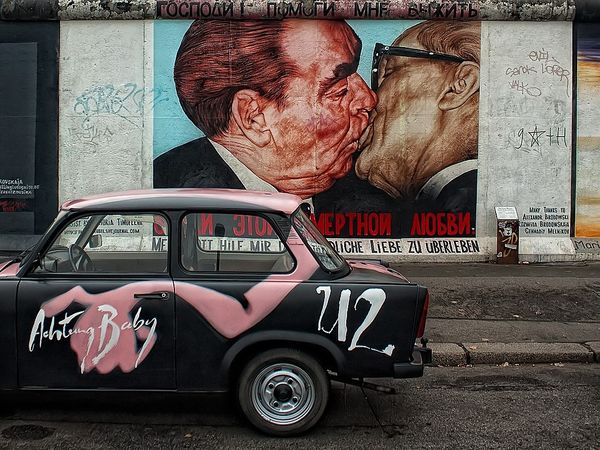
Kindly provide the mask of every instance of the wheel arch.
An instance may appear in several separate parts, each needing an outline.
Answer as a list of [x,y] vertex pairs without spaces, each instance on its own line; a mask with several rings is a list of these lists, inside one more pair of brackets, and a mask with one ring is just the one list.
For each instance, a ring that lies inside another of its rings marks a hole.
[[288,347],[303,351],[317,359],[325,368],[338,372],[343,369],[345,359],[341,350],[327,338],[313,334],[298,332],[268,331],[266,332],[256,332],[241,338],[225,353],[221,367],[221,373],[228,381],[228,385],[235,381],[238,375],[244,366],[252,357],[260,352],[276,348]]

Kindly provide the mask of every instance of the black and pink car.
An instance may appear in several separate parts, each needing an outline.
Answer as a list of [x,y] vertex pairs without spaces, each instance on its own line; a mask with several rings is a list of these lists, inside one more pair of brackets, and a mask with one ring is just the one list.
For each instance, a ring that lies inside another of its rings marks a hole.
[[180,189],[135,191],[102,195],[66,202],[49,230],[32,250],[0,266],[0,361],[0,389],[108,389],[194,391],[235,391],[241,409],[251,423],[263,431],[282,436],[300,433],[312,427],[321,417],[328,401],[330,378],[355,383],[366,377],[419,377],[432,356],[429,349],[414,342],[423,336],[428,304],[428,289],[411,283],[396,272],[376,263],[347,261],[339,256],[314,226],[298,196],[235,190]]

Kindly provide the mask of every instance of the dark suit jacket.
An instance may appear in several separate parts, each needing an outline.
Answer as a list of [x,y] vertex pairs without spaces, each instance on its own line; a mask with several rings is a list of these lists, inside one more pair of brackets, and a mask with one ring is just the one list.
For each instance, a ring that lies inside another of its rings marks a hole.
[[[395,199],[389,196],[383,191],[362,180],[357,177],[353,168],[346,176],[339,180],[328,190],[314,196],[313,201],[316,213],[331,213],[342,214],[350,212],[363,213],[392,213],[392,238],[410,237],[410,231],[413,223],[414,213],[425,212],[447,212],[460,213],[471,212],[471,225],[475,228],[477,170],[471,170],[448,182],[436,197],[424,199],[417,201],[413,198]],[[345,228],[339,237],[350,237]]]
[[208,139],[204,137],[192,141],[175,148],[154,159],[154,188],[165,188],[190,187],[197,188],[222,188],[245,189],[242,183],[233,171],[222,159]]

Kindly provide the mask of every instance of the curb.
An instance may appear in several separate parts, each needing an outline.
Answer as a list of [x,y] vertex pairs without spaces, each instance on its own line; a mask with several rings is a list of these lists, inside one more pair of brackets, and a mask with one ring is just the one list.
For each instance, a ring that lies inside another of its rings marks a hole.
[[489,342],[469,343],[429,343],[433,353],[432,366],[460,366],[474,364],[525,364],[548,363],[589,363],[600,362],[600,341],[581,343],[493,343]]

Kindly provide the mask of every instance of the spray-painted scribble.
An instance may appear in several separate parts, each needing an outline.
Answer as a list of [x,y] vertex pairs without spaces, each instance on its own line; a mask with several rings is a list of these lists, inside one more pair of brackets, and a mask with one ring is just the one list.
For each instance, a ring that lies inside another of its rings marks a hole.
[[568,131],[566,127],[543,126],[537,124],[526,128],[524,127],[520,128],[509,135],[509,141],[513,147],[526,153],[535,153],[542,157],[546,151],[554,149],[558,150],[561,148],[568,149],[569,141]]
[[156,105],[169,99],[162,88],[148,89],[135,83],[126,83],[121,85],[106,84],[102,85],[95,85],[87,89],[76,97],[73,107],[74,113],[82,119],[79,125],[68,129],[69,135],[82,143],[97,146],[111,142],[115,132],[106,122],[105,117],[116,117],[124,120],[139,128],[142,126],[141,121],[145,113],[154,109]]
[[78,96],[77,95],[73,109],[75,113],[89,117],[103,115],[114,115],[130,121],[129,116],[142,116],[145,111],[152,110],[158,103],[169,100],[161,88],[147,89],[139,86],[135,83],[126,83],[126,84],[115,86],[112,84],[93,86],[87,89]]

